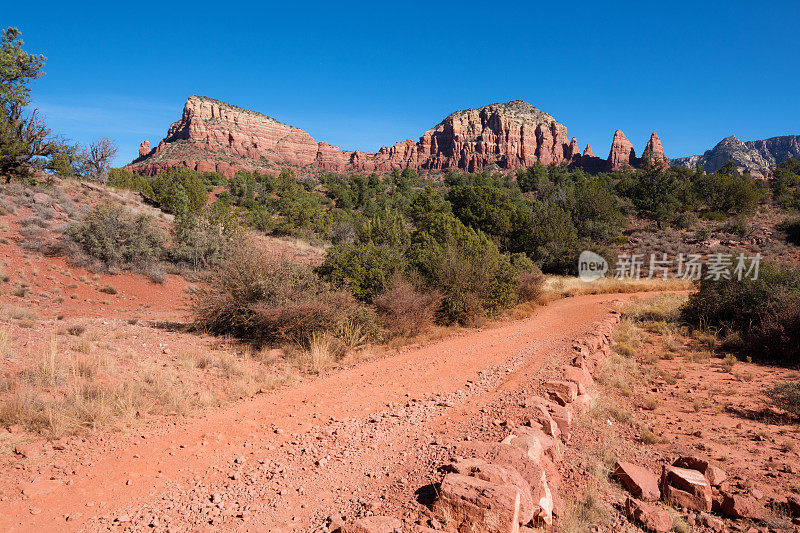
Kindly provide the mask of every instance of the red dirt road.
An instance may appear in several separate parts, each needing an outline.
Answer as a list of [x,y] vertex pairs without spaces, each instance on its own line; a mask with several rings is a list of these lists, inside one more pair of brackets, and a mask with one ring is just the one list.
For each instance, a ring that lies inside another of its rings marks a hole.
[[240,531],[313,531],[323,524],[325,517],[337,513],[350,518],[370,513],[395,515],[411,522],[425,517],[427,509],[416,500],[415,491],[439,479],[434,469],[449,457],[449,445],[467,438],[503,437],[499,421],[519,400],[533,378],[547,369],[552,357],[569,352],[572,340],[591,332],[593,325],[607,317],[614,304],[631,296],[613,294],[567,298],[538,309],[532,317],[446,338],[433,344],[366,361],[346,369],[288,385],[198,417],[136,429],[135,433],[112,435],[89,447],[91,456],[80,458],[80,446],[33,459],[23,476],[13,470],[1,475],[15,481],[17,493],[0,497],[0,531],[148,530],[161,531],[235,530]]

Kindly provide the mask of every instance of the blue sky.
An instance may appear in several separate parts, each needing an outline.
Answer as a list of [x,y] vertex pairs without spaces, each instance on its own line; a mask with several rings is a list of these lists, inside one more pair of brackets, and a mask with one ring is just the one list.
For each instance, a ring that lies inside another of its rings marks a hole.
[[614,130],[622,129],[640,153],[652,130],[658,131],[669,158],[700,153],[731,133],[745,140],[800,133],[800,56],[796,37],[800,28],[800,3],[795,0],[753,4],[734,0],[727,2],[527,2],[502,4],[481,2],[393,2],[384,7],[372,2],[190,3],[36,2],[36,10],[19,1],[0,7],[0,25],[20,27],[28,50],[47,55],[46,76],[34,83],[34,98],[53,130],[83,144],[106,134],[119,142],[118,165],[132,160],[143,138],[155,145],[179,116],[187,95],[201,94],[255,110],[308,131],[313,137],[347,149],[373,150],[406,138],[416,139],[452,111],[520,98],[553,115],[582,146],[590,142],[596,155],[607,156]]

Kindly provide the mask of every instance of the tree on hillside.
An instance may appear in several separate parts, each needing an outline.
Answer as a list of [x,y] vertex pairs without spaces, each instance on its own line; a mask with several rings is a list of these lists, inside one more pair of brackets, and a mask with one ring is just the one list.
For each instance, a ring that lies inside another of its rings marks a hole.
[[665,171],[662,167],[651,164],[646,160],[641,171],[634,176],[627,192],[640,215],[655,222],[659,229],[672,218],[681,205],[681,198],[685,195],[684,190],[686,185],[675,172],[670,169]]
[[110,165],[111,160],[118,154],[118,148],[116,143],[107,137],[102,137],[90,145],[87,152],[86,163],[89,171],[95,179],[104,181],[105,175]]
[[30,54],[22,49],[23,43],[20,32],[17,28],[9,27],[3,31],[0,49],[0,175],[5,176],[7,183],[14,177],[28,178],[41,158],[52,157],[65,151],[65,144],[53,136],[36,109],[29,113],[25,111],[30,101],[30,82],[44,74],[43,69],[45,59],[44,55]]

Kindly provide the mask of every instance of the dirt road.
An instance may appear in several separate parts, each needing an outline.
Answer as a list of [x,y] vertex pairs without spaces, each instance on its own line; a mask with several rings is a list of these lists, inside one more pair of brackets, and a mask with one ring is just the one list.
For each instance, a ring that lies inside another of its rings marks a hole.
[[438,480],[435,468],[448,458],[451,443],[492,434],[502,439],[501,419],[520,399],[532,377],[545,370],[552,357],[569,352],[572,340],[591,331],[593,324],[607,316],[616,303],[631,295],[596,295],[563,299],[538,309],[532,317],[454,336],[429,345],[370,360],[331,374],[289,385],[198,417],[104,438],[83,450],[80,446],[40,458],[19,477],[18,492],[0,497],[0,531],[144,530],[167,531],[204,530],[275,531],[315,530],[330,515],[392,514],[413,521],[425,515],[423,487]]

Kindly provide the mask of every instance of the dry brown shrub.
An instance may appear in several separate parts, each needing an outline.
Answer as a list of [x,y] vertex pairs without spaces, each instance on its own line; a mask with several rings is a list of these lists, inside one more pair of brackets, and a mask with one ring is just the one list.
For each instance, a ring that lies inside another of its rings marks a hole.
[[518,302],[533,302],[541,304],[546,302],[544,289],[545,277],[542,273],[535,271],[524,271],[516,275],[519,283],[518,294]]
[[406,279],[399,273],[395,273],[390,280],[385,291],[374,298],[374,304],[378,312],[380,320],[391,336],[414,336],[429,330],[433,325],[442,300],[441,294],[437,291],[422,292],[417,290],[411,282]]
[[193,305],[197,327],[214,334],[226,334],[258,342],[292,342],[306,344],[314,332],[336,331],[345,321],[360,324],[365,335],[372,337],[378,334],[374,312],[355,301],[347,292],[334,290],[326,283],[319,279],[310,266],[291,261],[281,256],[271,256],[258,249],[248,240],[233,248],[219,266],[209,274],[206,286],[198,291]]

